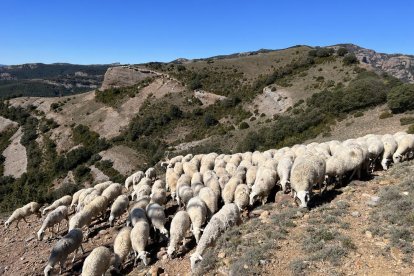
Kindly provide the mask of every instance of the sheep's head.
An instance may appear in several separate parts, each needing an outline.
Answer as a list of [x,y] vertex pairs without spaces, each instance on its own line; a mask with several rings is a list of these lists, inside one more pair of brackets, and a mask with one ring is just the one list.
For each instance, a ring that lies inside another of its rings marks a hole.
[[203,258],[197,253],[193,253],[195,254],[191,255],[190,259],[191,265],[191,269],[194,270],[194,269],[199,262],[203,260]]
[[9,220],[8,222],[7,220],[4,224],[6,229],[7,228],[8,228],[10,224]]
[[255,192],[252,191],[251,195],[250,193],[250,199],[249,204],[252,206],[257,200],[258,196]]
[[38,240],[41,241],[42,241],[44,236],[44,232],[41,230],[40,229],[37,233]]
[[298,191],[295,195],[296,198],[300,200],[300,202],[299,207],[303,208],[307,208],[308,207],[308,203],[310,200],[310,192],[308,191]]
[[402,155],[394,153],[393,158],[393,162],[396,163],[400,163],[402,160]]
[[167,255],[168,253],[169,258],[172,258],[175,251],[175,250],[174,246],[170,245],[167,250]]
[[113,215],[111,214],[108,220],[111,227],[113,226],[114,219],[115,219]]
[[52,271],[53,267],[51,265],[47,265],[44,270],[44,276],[48,276],[52,275]]
[[388,168],[388,164],[389,160],[387,159],[383,159],[381,162],[381,164],[384,170],[387,170]]
[[140,258],[146,267],[148,265],[149,261],[147,257],[150,254],[146,251],[140,251],[138,254],[138,258]]

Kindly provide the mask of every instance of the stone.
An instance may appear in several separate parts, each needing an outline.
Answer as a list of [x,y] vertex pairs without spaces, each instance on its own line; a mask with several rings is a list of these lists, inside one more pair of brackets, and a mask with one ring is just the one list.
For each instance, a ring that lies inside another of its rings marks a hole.
[[218,258],[222,259],[226,257],[226,253],[225,252],[221,252],[218,254]]
[[371,196],[367,202],[366,202],[368,206],[374,207],[377,206],[380,200],[380,197],[376,196]]
[[350,214],[354,217],[359,217],[362,215],[357,211],[355,211]]
[[164,268],[163,270],[162,268],[157,266],[153,266],[150,270],[149,272],[151,273],[151,276],[157,276],[164,272]]
[[366,231],[365,234],[366,237],[371,239],[373,237],[371,232],[370,231]]
[[261,219],[266,219],[270,214],[270,212],[268,211],[263,211],[260,216]]

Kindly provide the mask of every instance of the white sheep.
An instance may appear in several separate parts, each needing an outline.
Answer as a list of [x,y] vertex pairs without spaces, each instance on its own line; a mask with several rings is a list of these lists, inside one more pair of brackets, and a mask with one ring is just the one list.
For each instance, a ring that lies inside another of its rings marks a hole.
[[128,256],[132,248],[130,236],[132,228],[126,226],[121,229],[117,235],[114,241],[114,256],[115,254],[114,263],[114,267],[118,269],[122,269],[122,264]]
[[44,209],[43,208],[42,215],[44,215],[48,212],[53,210],[60,206],[68,206],[71,204],[72,200],[72,196],[68,195],[66,195],[56,200],[49,206]]
[[113,202],[118,196],[122,194],[122,192],[123,188],[121,184],[117,183],[113,183],[103,191],[101,195],[106,197],[107,198],[109,202]]
[[84,207],[86,205],[92,201],[101,194],[99,191],[93,188],[84,198],[79,204],[77,207],[77,212],[81,211]]
[[93,188],[98,191],[98,195],[101,195],[103,191],[107,188],[112,184],[114,183],[111,181],[106,181],[95,185]]
[[81,211],[84,206],[84,200],[86,196],[95,191],[97,191],[93,188],[86,188],[80,193],[77,204],[76,209],[77,212]]
[[253,205],[256,201],[260,200],[263,206],[266,202],[269,195],[272,190],[276,185],[277,181],[277,173],[275,170],[262,166],[261,165],[258,169],[255,182],[250,193],[250,205]]
[[84,210],[81,211],[77,213],[69,219],[69,231],[76,228],[82,228],[89,225],[92,221],[92,214]]
[[16,228],[19,229],[18,225],[21,219],[23,219],[27,224],[26,217],[27,217],[33,214],[37,214],[37,215],[40,219],[40,214],[39,210],[41,206],[41,205],[36,202],[30,202],[22,207],[15,210],[5,223],[5,227],[8,228],[10,224],[14,221],[16,221]]
[[160,179],[159,179],[155,181],[151,188],[153,190],[150,192],[153,192],[158,189],[166,189],[166,185],[164,181]]
[[191,198],[187,205],[187,206],[186,210],[190,217],[191,223],[191,230],[195,238],[197,243],[198,243],[201,233],[201,228],[204,224],[206,220],[207,212],[207,208],[203,200],[202,200],[198,197],[195,197]]
[[243,183],[243,179],[237,175],[236,175],[232,177],[224,187],[224,188],[222,191],[221,196],[223,200],[224,204],[231,203],[234,201],[234,194],[237,187],[237,185],[241,184]]
[[175,163],[175,165],[173,169],[175,173],[179,175],[179,176],[183,174],[184,172],[183,168],[183,164],[182,162],[179,162]]
[[113,223],[116,218],[121,216],[127,209],[129,204],[129,200],[127,195],[121,194],[123,195],[118,196],[112,205],[111,208],[109,220],[110,225],[113,226]]
[[98,276],[105,275],[105,273],[109,268],[110,264],[111,256],[112,255],[110,250],[104,246],[100,246],[92,250],[92,252],[88,255],[84,261],[82,268],[82,276]]
[[134,207],[138,207],[144,209],[145,209],[148,204],[150,203],[151,199],[151,197],[149,196],[143,196],[139,198],[135,201],[134,206]]
[[167,202],[167,195],[166,190],[162,188],[157,188],[159,189],[152,189],[152,191],[150,195],[151,201],[153,203],[157,203],[160,205],[165,205]]
[[376,161],[377,161],[379,157],[383,154],[384,150],[384,145],[382,141],[377,137],[373,136],[375,137],[370,137],[366,139],[366,142],[368,146],[369,159],[370,163],[370,168],[372,172],[375,168]]
[[148,168],[145,172],[145,176],[150,179],[152,180],[156,178],[156,173],[155,168],[152,167]]
[[127,177],[124,183],[126,190],[129,190],[129,187],[132,186],[133,186],[133,175],[131,175]]
[[193,191],[193,195],[196,196],[198,195],[200,190],[206,186],[202,183],[200,182],[196,182],[191,184],[191,188]]
[[141,180],[141,179],[145,177],[145,173],[142,171],[139,171],[135,172],[132,176],[133,186],[137,185]]
[[59,231],[59,227],[62,220],[66,220],[69,227],[68,207],[66,206],[59,206],[59,207],[50,212],[47,216],[43,222],[41,227],[37,233],[38,240],[41,241],[43,238],[45,230],[48,229],[53,233],[54,233],[54,227],[57,223],[57,234]]
[[249,204],[249,189],[247,185],[245,184],[239,184],[236,189],[234,198],[234,202],[238,207],[241,210],[245,209]]
[[144,196],[149,196],[151,193],[151,186],[150,186],[146,184],[141,184],[143,185],[138,185],[134,186],[134,190],[131,195],[133,201],[136,198],[140,198]]
[[196,163],[197,162],[190,161],[192,162],[184,162],[183,164],[183,168],[184,174],[188,175],[188,176],[192,177],[194,173],[198,172],[198,167]]
[[401,135],[399,140],[398,141],[398,145],[397,149],[393,155],[393,162],[396,163],[403,161],[408,158],[410,154],[414,151],[414,135],[410,134],[404,134],[406,135]]
[[170,241],[167,249],[167,253],[170,258],[172,257],[174,252],[176,251],[177,247],[181,241],[184,245],[185,243],[185,236],[186,232],[190,229],[191,222],[189,214],[185,211],[180,211],[175,214],[175,215],[172,220],[170,228]]
[[241,220],[239,208],[234,204],[226,204],[212,217],[210,221],[205,228],[201,237],[198,243],[194,253],[190,256],[191,265],[191,269],[194,270],[197,263],[203,259],[202,256],[207,248],[213,244],[217,240],[220,235],[230,227],[239,224]]
[[293,166],[294,156],[289,154],[290,155],[285,155],[281,157],[277,166],[277,173],[280,180],[280,184],[283,192],[286,192],[289,184],[290,184],[290,174],[292,166]]
[[106,196],[96,196],[98,197],[94,198],[91,202],[86,205],[82,211],[84,211],[90,214],[92,218],[97,218],[101,216],[105,215],[106,211],[109,206],[109,201]]
[[397,149],[398,145],[393,136],[388,134],[381,136],[381,139],[384,145],[384,150],[382,159],[381,164],[384,170],[387,170],[388,168],[388,162],[392,160],[393,155]]
[[178,180],[180,176],[180,175],[176,173],[173,169],[169,168],[167,168],[166,173],[166,186],[168,191],[169,189],[171,193],[171,197],[174,199],[176,196],[176,189]]
[[150,232],[150,228],[147,220],[140,220],[135,223],[135,224],[130,234],[131,245],[135,255],[134,262],[134,266],[136,266],[138,258],[139,259],[141,259],[144,264],[144,265],[148,265],[148,260],[147,256],[150,254],[144,249],[147,245],[149,237]]
[[79,198],[80,194],[86,189],[81,189],[79,190],[73,194],[72,199],[72,201],[70,205],[70,209],[72,212],[77,205],[79,200]]
[[220,198],[221,196],[221,188],[219,180],[217,177],[212,177],[206,182],[204,182],[205,186],[211,188],[215,194],[217,198]]
[[197,173],[194,173],[190,181],[190,184],[197,183],[203,183],[203,175],[199,172],[195,172]]
[[217,212],[218,208],[218,199],[219,199],[214,192],[210,187],[202,187],[204,188],[200,189],[198,196],[205,204],[207,208],[208,213],[208,217],[210,217],[215,213]]
[[189,186],[183,185],[179,187],[177,191],[177,202],[179,206],[179,207],[184,206],[185,207],[188,202],[193,196],[193,189]]
[[298,198],[300,201],[300,207],[307,208],[309,201],[311,197],[313,185],[318,184],[321,192],[322,184],[324,180],[326,165],[325,161],[317,156],[310,154],[304,154],[301,156],[296,158],[293,165],[291,173],[291,184],[292,194],[295,199]]
[[74,256],[72,260],[72,264],[74,261],[78,250],[80,247],[84,254],[84,251],[82,245],[83,235],[81,229],[76,228],[70,230],[67,235],[60,239],[53,247],[46,266],[44,270],[44,275],[47,276],[51,275],[52,270],[54,266],[58,263],[60,264],[60,275],[64,268],[67,257],[74,251]]
[[133,226],[139,221],[143,220],[147,221],[146,210],[138,206],[135,205],[131,208],[127,222],[127,226],[133,225],[131,226]]
[[157,230],[166,237],[168,237],[168,231],[165,227],[164,225],[166,221],[166,219],[164,209],[162,206],[156,203],[150,203],[146,208],[146,213],[151,223],[154,228],[154,230]]
[[247,170],[246,175],[246,183],[250,189],[252,187],[255,181],[256,177],[256,175],[258,168],[259,167],[255,166],[251,165]]

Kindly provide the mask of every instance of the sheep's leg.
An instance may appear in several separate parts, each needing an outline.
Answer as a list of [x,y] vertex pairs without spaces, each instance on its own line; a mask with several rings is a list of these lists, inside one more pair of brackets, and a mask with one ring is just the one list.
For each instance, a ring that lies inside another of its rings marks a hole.
[[77,253],[79,248],[77,248],[74,253],[74,254],[72,261],[72,265],[74,263],[76,256]]
[[65,260],[61,260],[63,261],[60,261],[60,269],[59,274],[62,274],[63,270],[64,272],[65,264]]
[[28,223],[25,217],[23,217],[23,220],[26,222],[24,223]]
[[60,223],[60,221],[57,225],[57,229],[56,234],[59,233]]

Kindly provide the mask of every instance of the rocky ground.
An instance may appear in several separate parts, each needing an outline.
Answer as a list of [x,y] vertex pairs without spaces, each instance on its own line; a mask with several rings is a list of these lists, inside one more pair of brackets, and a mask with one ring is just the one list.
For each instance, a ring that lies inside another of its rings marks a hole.
[[[302,210],[295,207],[289,195],[276,194],[275,201],[243,213],[243,223],[227,232],[217,242],[214,248],[206,252],[200,275],[250,275],[254,274],[269,275],[410,275],[414,273],[413,257],[414,247],[411,236],[400,235],[396,244],[393,230],[381,234],[374,218],[387,212],[388,206],[412,206],[414,202],[414,191],[413,178],[414,160],[397,166],[386,172],[376,172],[370,180],[354,181],[338,189],[330,188],[323,197],[316,196],[311,210]],[[22,220],[19,231],[12,225],[9,229],[5,229],[1,220],[0,230],[2,237],[0,245],[0,274],[9,275],[41,275],[52,246],[58,239],[39,241],[34,237],[42,222],[32,215],[26,225]],[[185,245],[176,259],[170,260],[165,255],[166,242],[156,243],[151,242],[148,247],[152,260],[151,266],[145,268],[141,263],[134,269],[130,260],[121,273],[132,275],[158,274],[169,275],[186,275],[190,273],[189,258],[196,245],[189,234]],[[78,275],[81,269],[82,261],[92,249],[100,245],[111,246],[117,232],[126,218],[126,214],[115,227],[110,228],[106,222],[95,222],[91,228],[91,233],[84,245],[86,253],[78,257],[72,267],[68,260],[65,275]],[[380,220],[381,227],[386,230],[396,227],[389,219]],[[176,206],[167,204],[167,215],[175,214]],[[414,216],[410,207],[406,211],[407,217]],[[389,189],[393,189],[393,197],[387,196]],[[404,218],[399,219],[398,208],[394,215],[401,222]],[[401,225],[411,231],[411,225]],[[111,275],[119,275],[112,269]],[[59,234],[65,234],[64,229]]]

